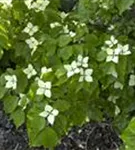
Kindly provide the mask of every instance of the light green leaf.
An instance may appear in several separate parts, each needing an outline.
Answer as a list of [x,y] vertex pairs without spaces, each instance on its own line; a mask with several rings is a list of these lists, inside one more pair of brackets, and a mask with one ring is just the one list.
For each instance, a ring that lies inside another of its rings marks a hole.
[[119,9],[120,14],[122,14],[125,10],[129,9],[132,4],[133,6],[133,4],[135,1],[133,0],[118,0],[116,4],[118,9]]
[[17,128],[21,126],[25,121],[25,115],[24,111],[21,111],[23,110],[19,108],[17,109],[13,112],[11,114],[10,118],[13,119],[14,122]]
[[126,146],[126,150],[134,150],[135,148],[135,141],[134,143],[135,139],[135,118],[133,118],[130,122],[128,126],[123,132],[121,136]]
[[14,111],[16,108],[18,104],[18,97],[14,96],[7,96],[3,99],[4,103],[4,109],[6,113],[10,113]]
[[56,133],[52,128],[48,127],[47,127],[39,133],[35,139],[33,143],[33,146],[38,146],[42,145],[47,148],[51,148],[55,146],[56,146],[57,142],[58,142],[58,138]]
[[64,60],[68,60],[72,55],[73,54],[73,50],[72,46],[68,46],[66,47],[65,47],[61,49],[58,50],[58,53],[59,57],[60,57]]
[[61,35],[58,40],[60,48],[61,47],[63,47],[69,44],[72,40],[72,38],[68,35]]

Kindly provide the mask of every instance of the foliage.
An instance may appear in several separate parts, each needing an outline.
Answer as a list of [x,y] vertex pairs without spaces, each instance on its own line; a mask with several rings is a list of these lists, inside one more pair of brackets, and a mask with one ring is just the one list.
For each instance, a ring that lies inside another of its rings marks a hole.
[[[14,122],[17,128],[25,123],[27,128],[30,144],[32,146],[42,146],[52,148],[59,142],[61,137],[74,125],[80,125],[88,121],[105,121],[105,114],[110,117],[115,128],[121,133],[123,133],[123,139],[129,144],[126,136],[132,135],[129,131],[130,126],[129,122],[134,115],[135,107],[134,96],[135,98],[135,44],[134,40],[135,36],[134,17],[134,0],[83,0],[79,0],[75,7],[71,12],[65,13],[60,11],[60,4],[59,0],[18,0],[4,1],[0,1],[0,64],[0,99],[3,100],[5,112],[10,114],[10,117]],[[129,123],[129,129],[124,130]]]

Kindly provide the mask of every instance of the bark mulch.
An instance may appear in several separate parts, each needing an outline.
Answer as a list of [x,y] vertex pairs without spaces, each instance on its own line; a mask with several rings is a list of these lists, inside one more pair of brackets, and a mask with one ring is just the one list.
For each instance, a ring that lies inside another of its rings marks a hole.
[[[80,127],[73,127],[65,137],[61,140],[61,144],[56,147],[55,150],[118,150],[118,149],[122,143],[122,141],[112,127],[111,124],[105,123],[88,123]],[[4,113],[2,104],[0,102],[0,150],[47,150],[47,149],[40,147],[42,148],[29,148],[28,143],[28,139],[25,127],[22,127],[17,130],[16,131],[15,127],[11,121],[9,121],[8,116]]]

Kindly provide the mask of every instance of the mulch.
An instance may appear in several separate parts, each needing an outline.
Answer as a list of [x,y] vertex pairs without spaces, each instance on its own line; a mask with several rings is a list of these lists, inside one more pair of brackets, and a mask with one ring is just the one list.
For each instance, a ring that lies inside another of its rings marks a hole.
[[[57,150],[118,150],[120,146],[123,142],[122,141],[114,130],[111,124],[103,122],[104,123],[87,123],[80,127],[76,126],[71,129],[67,135],[62,138],[61,143],[54,149]],[[28,138],[25,126],[23,126],[16,130],[15,126],[13,125],[12,121],[9,120],[8,116],[4,113],[2,103],[0,103],[0,150],[49,150],[42,147],[38,148],[30,148],[28,144]]]

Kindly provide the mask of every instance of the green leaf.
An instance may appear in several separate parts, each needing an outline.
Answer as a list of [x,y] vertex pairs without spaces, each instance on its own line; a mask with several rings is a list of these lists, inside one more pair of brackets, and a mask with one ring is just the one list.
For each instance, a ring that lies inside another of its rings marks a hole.
[[58,142],[58,138],[56,133],[52,128],[48,127],[47,127],[39,133],[35,139],[33,143],[33,146],[38,146],[42,145],[47,148],[51,148],[55,146],[56,146],[57,142]]
[[68,35],[61,35],[58,40],[58,43],[60,47],[63,47],[69,44],[72,40],[72,38]]
[[17,82],[18,80],[17,85],[17,90],[19,93],[23,93],[28,84],[28,81],[26,76],[21,69],[18,69],[16,72],[17,78]]
[[45,125],[45,118],[44,118],[40,116],[39,115],[39,114],[41,111],[39,107],[39,106],[34,105],[29,111],[27,115],[27,124],[26,122],[27,126],[27,129],[30,142],[30,143],[32,146],[35,139],[40,132],[40,131],[44,129]]
[[18,104],[18,97],[14,96],[7,96],[3,99],[4,103],[4,109],[6,113],[10,113],[14,111],[16,108]]
[[68,101],[62,100],[57,100],[54,105],[54,108],[58,109],[60,111],[65,111],[69,109],[70,107],[70,103]]
[[13,112],[11,114],[10,118],[13,119],[14,122],[17,128],[21,126],[25,121],[25,115],[24,111],[21,111],[23,110],[19,108],[17,109]]
[[130,122],[128,126],[123,132],[121,136],[126,146],[126,150],[134,150],[135,148],[135,141],[134,143],[135,139],[135,118],[133,118]]
[[8,90],[4,87],[0,85],[0,101],[2,99],[7,91]]
[[60,58],[61,57],[63,60],[68,60],[73,54],[73,50],[72,46],[69,46],[65,47],[61,49],[58,50],[58,54]]
[[130,8],[130,6],[132,6],[135,1],[133,0],[120,0],[116,1],[117,8],[119,9],[120,14],[121,14],[126,10]]
[[104,51],[100,51],[97,55],[97,60],[100,61],[104,61],[106,57],[106,52]]

